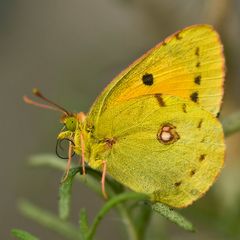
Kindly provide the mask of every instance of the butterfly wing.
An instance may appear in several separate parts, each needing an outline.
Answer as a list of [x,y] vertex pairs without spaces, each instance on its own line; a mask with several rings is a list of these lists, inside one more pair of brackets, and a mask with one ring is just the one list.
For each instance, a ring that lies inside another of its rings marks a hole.
[[219,111],[223,95],[224,67],[224,63],[223,48],[219,36],[210,25],[195,25],[184,29],[169,37],[155,47],[140,58],[126,69],[109,84],[97,100],[90,111],[90,115],[93,122],[98,122],[100,115],[109,107],[120,103],[129,99],[144,95],[159,93],[167,94],[184,98],[197,103],[206,110],[216,116]]
[[135,191],[145,193],[150,195],[153,201],[159,201],[174,207],[185,207],[203,195],[213,183],[216,177],[219,173],[222,167],[224,159],[224,150],[223,131],[221,126],[217,119],[210,113],[202,109],[194,103],[174,96],[168,96],[158,94],[143,96],[128,100],[106,110],[100,117],[99,122],[94,131],[94,138],[99,140],[94,142],[103,142],[107,139],[112,141],[112,146],[106,145],[103,151],[99,151],[98,143],[92,146],[91,152],[96,154],[98,159],[107,160],[107,172],[115,179],[126,186]]

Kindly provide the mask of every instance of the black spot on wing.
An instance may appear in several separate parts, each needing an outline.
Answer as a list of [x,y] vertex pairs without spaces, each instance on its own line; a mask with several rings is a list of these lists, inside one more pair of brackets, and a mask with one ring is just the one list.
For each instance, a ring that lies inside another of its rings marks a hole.
[[198,124],[197,128],[201,128],[203,121],[203,119],[201,119]]
[[198,92],[193,92],[190,96],[190,98],[192,101],[197,103],[198,101],[199,95],[198,97]]
[[191,178],[193,175],[195,175],[196,171],[196,169],[192,169],[190,173]]
[[201,75],[199,75],[194,78],[194,82],[198,85],[202,84],[201,83]]
[[180,33],[177,33],[175,36],[177,40],[181,40],[182,38],[182,36],[180,36]]
[[158,102],[161,107],[167,106],[166,105],[162,97],[162,94],[156,94],[154,95]]
[[177,187],[179,187],[182,183],[182,181],[178,181],[180,182],[176,182],[174,185]]
[[198,56],[199,56],[199,52],[200,50],[198,46],[195,50],[195,55]]
[[207,157],[205,156],[207,155],[203,154],[201,156],[200,154],[199,161],[201,162]]
[[142,80],[144,85],[151,86],[153,83],[154,82],[153,75],[151,74],[146,73],[146,75],[145,73],[142,77]]
[[187,113],[186,106],[185,102],[183,105],[182,103],[182,109],[184,113]]
[[197,62],[196,67],[199,68],[200,66],[200,62]]

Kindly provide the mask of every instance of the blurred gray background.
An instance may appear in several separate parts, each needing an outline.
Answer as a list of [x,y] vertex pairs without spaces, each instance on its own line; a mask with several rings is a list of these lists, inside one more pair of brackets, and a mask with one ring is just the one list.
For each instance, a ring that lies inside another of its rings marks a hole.
[[[214,25],[222,37],[227,61],[227,75],[222,117],[240,109],[240,66],[240,1],[234,0],[116,0],[68,0],[44,0],[40,1],[22,0],[0,0],[0,83],[1,125],[0,212],[0,239],[10,239],[10,229],[14,227],[28,230],[42,239],[63,239],[56,234],[21,216],[17,209],[17,200],[25,198],[52,212],[57,213],[58,187],[62,173],[51,169],[29,167],[27,163],[29,156],[40,153],[55,153],[56,134],[60,131],[59,114],[25,105],[21,99],[24,94],[30,95],[33,87],[39,87],[44,94],[72,111],[87,111],[97,96],[111,79],[134,60],[167,36],[186,26],[198,23],[208,23]],[[207,195],[192,206],[181,212],[198,226],[198,232],[194,234],[188,233],[168,223],[159,216],[153,226],[163,229],[162,239],[240,239],[239,229],[240,215],[239,197],[240,165],[239,133],[227,139],[227,156],[224,170],[217,182]],[[75,184],[73,194],[72,221],[77,222],[80,208],[85,207],[88,211],[91,219],[103,203],[101,199],[81,184]],[[102,239],[124,239],[119,218],[113,211],[102,223],[97,235]],[[227,220],[226,214],[233,213]]]

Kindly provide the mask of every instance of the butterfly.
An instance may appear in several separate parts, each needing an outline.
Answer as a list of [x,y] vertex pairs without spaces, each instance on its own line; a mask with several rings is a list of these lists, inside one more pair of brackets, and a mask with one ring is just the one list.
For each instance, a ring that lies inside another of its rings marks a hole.
[[25,102],[46,108],[59,111],[63,113],[61,120],[65,127],[58,136],[58,140],[69,139],[68,161],[65,178],[70,168],[72,154],[75,153],[81,156],[82,171],[85,175],[85,162],[92,168],[102,172],[102,192],[106,198],[105,183],[106,173],[133,191],[147,194],[151,201],[164,203],[172,207],[180,208],[185,207],[201,197],[212,185],[223,167],[225,150],[223,130],[221,125],[217,118],[222,101],[223,93],[223,84],[225,76],[225,63],[221,41],[217,32],[209,25],[196,25],[185,28],[168,37],[133,63],[117,76],[103,91],[92,106],[89,113],[71,113],[43,96],[38,90],[33,91],[35,95],[48,102],[48,105],[35,102],[25,96]]

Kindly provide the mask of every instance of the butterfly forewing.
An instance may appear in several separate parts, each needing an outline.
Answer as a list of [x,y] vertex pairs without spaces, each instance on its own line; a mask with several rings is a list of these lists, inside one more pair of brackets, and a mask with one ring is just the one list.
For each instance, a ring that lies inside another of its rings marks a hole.
[[109,107],[118,104],[131,98],[156,93],[162,93],[180,97],[196,103],[214,115],[218,113],[220,108],[223,94],[224,66],[223,48],[218,35],[210,25],[195,25],[182,30],[169,37],[140,58],[126,69],[110,83],[91,109],[90,114],[93,119],[97,122],[100,115]]

